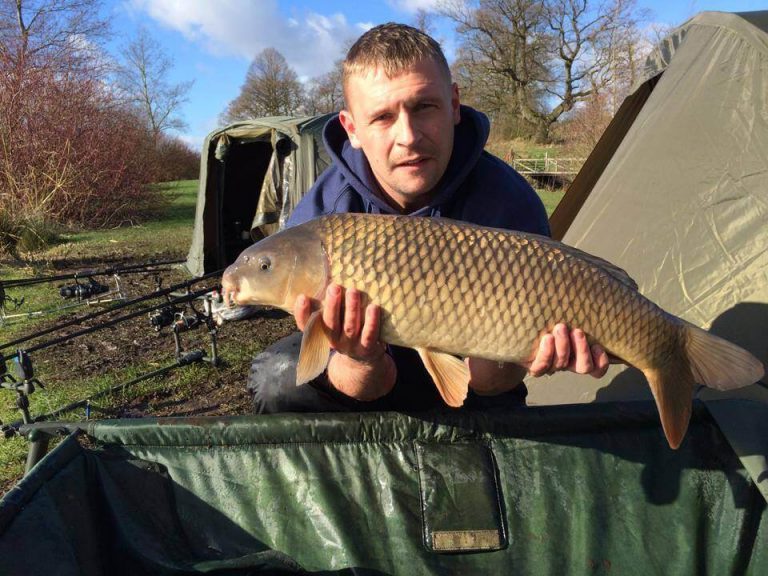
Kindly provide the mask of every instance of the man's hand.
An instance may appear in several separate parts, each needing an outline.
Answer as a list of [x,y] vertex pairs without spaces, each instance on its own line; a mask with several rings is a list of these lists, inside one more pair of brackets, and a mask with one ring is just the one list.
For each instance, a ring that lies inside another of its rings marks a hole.
[[[329,381],[334,388],[351,397],[363,401],[374,400],[390,392],[395,382],[396,370],[393,359],[386,353],[386,345],[379,341],[381,309],[376,305],[367,305],[363,311],[362,295],[357,289],[350,289],[345,292],[343,288],[335,284],[330,284],[326,290],[321,319],[324,325],[332,348],[338,353],[331,357],[327,371]],[[294,309],[297,326],[303,331],[311,314],[311,299],[302,295],[297,298]]]
[[606,373],[610,363],[608,355],[598,343],[589,347],[585,333],[581,329],[575,328],[569,331],[568,327],[561,323],[554,327],[552,333],[542,336],[536,356],[530,363],[524,365],[532,376],[539,376],[565,370],[571,371],[579,374],[588,374],[596,378],[601,378]]
[[566,324],[557,324],[552,332],[543,336],[533,361],[521,365],[474,358],[465,358],[471,376],[470,387],[477,393],[483,395],[496,395],[513,389],[521,382],[527,370],[533,377],[565,370],[581,374],[589,374],[596,378],[602,377],[606,372],[610,363],[608,355],[600,345],[589,346],[584,332],[579,329],[568,330]]

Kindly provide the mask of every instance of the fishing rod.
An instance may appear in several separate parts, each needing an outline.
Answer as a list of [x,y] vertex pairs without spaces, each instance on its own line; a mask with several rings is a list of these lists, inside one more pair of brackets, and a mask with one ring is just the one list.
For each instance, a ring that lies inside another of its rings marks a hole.
[[27,411],[24,418],[7,424],[3,424],[0,428],[5,437],[10,437],[16,433],[22,425],[42,422],[57,418],[65,414],[81,408],[86,408],[86,419],[90,419],[91,402],[112,394],[124,391],[133,385],[152,378],[164,375],[177,368],[200,362],[209,361],[202,350],[194,350],[177,358],[172,362],[162,367],[140,375],[124,382],[119,383],[99,391],[87,397],[75,401],[46,413],[31,417]]
[[87,397],[33,418],[29,414],[28,409],[24,411],[22,420],[6,424],[0,423],[0,429],[5,438],[10,438],[16,435],[26,436],[29,442],[29,447],[25,469],[25,476],[32,468],[47,452],[50,438],[57,434],[62,434],[62,430],[82,429],[82,424],[57,422],[47,422],[82,407],[85,407],[86,420],[90,420],[91,402],[100,398],[123,391],[140,382],[156,377],[164,375],[177,368],[205,361],[210,361],[201,350],[195,350],[179,357],[172,363],[124,382],[112,386]]
[[[172,298],[168,297],[168,302],[149,306],[77,332],[47,341],[25,350],[20,349],[13,355],[5,357],[0,353],[0,388],[15,391],[17,395],[16,406],[22,413],[21,423],[28,423],[55,416],[75,408],[91,399],[87,398],[54,411],[49,414],[32,418],[29,409],[30,405],[29,397],[38,388],[45,389],[44,385],[35,375],[30,353],[43,349],[80,336],[113,326],[118,323],[155,310],[165,310],[171,313],[150,314],[150,323],[157,332],[166,327],[172,327],[175,349],[175,362],[164,367],[137,377],[125,383],[114,386],[108,390],[114,391],[126,388],[138,382],[164,374],[176,368],[203,361],[215,366],[219,364],[217,341],[218,328],[213,316],[213,299],[217,296],[208,287]],[[181,344],[180,334],[203,325],[207,327],[210,340],[211,353],[208,357],[202,349],[184,353]],[[205,308],[203,313],[190,303],[202,297]],[[2,428],[6,436],[12,435],[19,422]],[[181,303],[187,303],[194,314],[189,315],[176,307]],[[13,360],[10,374],[6,364],[6,360]]]
[[17,393],[16,407],[22,412],[22,416],[23,422],[28,423],[32,421],[29,411],[29,395],[33,393],[37,387],[44,388],[43,384],[36,378],[35,378],[31,360],[27,354],[23,351],[18,351],[16,358],[16,362],[13,363],[12,373],[8,373],[4,358],[0,354],[0,388],[12,390]]
[[[44,349],[78,337],[104,329],[160,308],[168,306],[168,303],[161,303],[153,306],[147,307],[82,330],[47,341],[27,349],[19,349],[13,354],[6,356],[0,353],[0,387],[16,391],[18,395],[17,406],[22,412],[25,422],[30,420],[28,409],[29,405],[28,396],[34,392],[37,387],[44,388],[43,384],[35,376],[30,353]],[[191,292],[184,296],[170,299],[173,304],[188,302],[210,293],[210,288]],[[177,358],[180,354],[180,346],[177,339]],[[215,338],[215,326],[211,326],[212,337]],[[12,361],[10,374],[6,363]],[[213,344],[214,358],[216,355],[216,348]]]
[[[74,338],[101,330],[161,308],[168,306],[168,303],[177,304],[188,302],[199,298],[213,291],[215,288],[208,287],[174,298],[166,302],[142,308],[138,310],[101,323],[95,326],[88,327],[70,334],[64,335],[24,349],[21,352],[31,353],[54,346]],[[19,351],[5,357],[5,360],[13,360],[19,357]],[[108,310],[109,313],[115,310]],[[145,297],[143,300],[149,299]]]
[[[121,280],[121,275],[157,273],[172,270],[167,265],[182,262],[182,260],[173,260],[154,263],[112,267],[101,270],[84,270],[68,274],[45,277],[0,281],[0,323],[17,318],[39,317],[48,314],[59,313],[68,309],[86,304],[91,305],[102,305],[126,299],[122,289]],[[75,283],[59,287],[59,294],[62,298],[77,301],[51,309],[8,314],[8,303],[12,306],[11,310],[16,311],[23,305],[25,298],[16,299],[5,292],[5,288],[22,289],[42,283],[62,280],[73,279]],[[112,274],[115,288],[111,289],[109,285],[95,280],[94,277]],[[88,282],[81,282],[85,278]]]
[[[194,284],[215,276],[219,276],[223,270],[217,270],[194,279],[185,281],[140,297],[130,300],[122,302],[108,309],[96,311],[92,313],[34,333],[0,345],[0,350],[15,347],[27,341],[36,339],[67,327],[74,326],[112,312],[159,297],[165,296],[177,291],[187,289]],[[146,308],[144,311],[151,310]]]
[[[172,327],[175,349],[176,362],[169,369],[185,365],[198,360],[205,360],[215,366],[219,364],[217,341],[218,326],[214,316],[214,298],[220,298],[218,289],[205,288],[194,291],[190,291],[190,285],[203,279],[204,277],[181,283],[187,287],[187,294],[171,297],[169,293],[180,285],[173,286],[148,296],[166,295],[167,301],[140,309],[87,328],[36,345],[25,350],[19,349],[13,354],[6,356],[0,353],[0,387],[17,392],[16,406],[22,413],[22,422],[33,421],[29,412],[29,396],[38,388],[44,388],[44,384],[35,377],[30,353],[54,346],[63,342],[110,327],[144,314],[149,314],[150,325],[158,332],[167,327]],[[211,355],[206,357],[203,351],[198,350],[193,353],[183,354],[180,334],[205,324],[210,338]],[[204,302],[204,312],[199,311],[191,302],[202,298]],[[176,306],[186,303],[193,312],[191,316]],[[6,361],[13,361],[12,374],[8,372]]]
[[92,270],[88,269],[66,274],[40,277],[4,280],[0,280],[0,287],[10,288],[21,287],[37,284],[53,282],[72,279],[85,278],[89,278],[95,276],[107,276],[117,274],[122,274],[141,273],[146,271],[151,268],[162,266],[167,266],[186,262],[182,259],[156,262],[123,266],[115,266],[99,270]]
[[[5,301],[0,300],[0,325],[15,318],[29,318],[61,313],[69,309],[85,305],[103,305],[120,301],[125,301],[126,297],[123,293],[120,276],[114,275],[115,288],[111,289],[108,285],[97,282],[91,278],[87,284],[82,284],[76,280],[76,284],[60,288],[59,292],[63,299],[75,299],[75,302],[53,308],[26,312],[15,312],[25,303],[25,298],[16,299],[10,296],[5,296]],[[6,303],[11,303],[14,313],[8,314],[8,307]]]

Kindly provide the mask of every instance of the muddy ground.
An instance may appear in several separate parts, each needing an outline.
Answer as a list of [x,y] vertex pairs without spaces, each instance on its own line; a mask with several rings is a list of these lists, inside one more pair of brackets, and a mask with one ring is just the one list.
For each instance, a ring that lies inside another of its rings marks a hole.
[[[250,354],[226,354],[227,347],[234,345],[236,349],[251,350],[260,349],[297,329],[292,317],[275,310],[267,310],[250,319],[226,323],[218,328],[217,337],[222,354],[219,367],[194,371],[193,382],[177,390],[172,386],[155,386],[157,390],[143,394],[123,404],[115,404],[115,396],[108,402],[94,400],[94,418],[201,415],[205,416],[245,414],[251,412],[251,400],[246,388]],[[33,353],[35,375],[51,387],[102,375],[120,374],[120,370],[142,361],[149,362],[148,371],[172,363],[176,355],[172,332],[168,327],[156,332],[145,312],[138,317]],[[127,274],[120,277],[123,292],[129,300],[157,290],[157,277],[162,278],[162,288],[190,279],[182,270],[163,270],[155,274]],[[110,313],[26,343],[21,346],[30,346],[95,325],[145,306],[162,303],[160,298]],[[102,308],[83,305],[56,319],[36,320],[25,333],[35,332],[94,312]],[[180,336],[184,350],[202,349],[210,353],[210,338],[206,327],[202,325]],[[86,268],[101,270],[119,263],[109,261],[95,262],[59,263],[53,274],[61,274]],[[193,290],[216,286],[220,278],[213,278],[194,285]],[[58,287],[72,282],[59,282],[51,285],[51,290],[58,292]],[[196,307],[202,311],[202,302],[196,301]],[[118,264],[129,265],[135,262],[123,261]],[[185,314],[192,315],[191,309],[185,308]],[[113,384],[121,382],[118,376]]]

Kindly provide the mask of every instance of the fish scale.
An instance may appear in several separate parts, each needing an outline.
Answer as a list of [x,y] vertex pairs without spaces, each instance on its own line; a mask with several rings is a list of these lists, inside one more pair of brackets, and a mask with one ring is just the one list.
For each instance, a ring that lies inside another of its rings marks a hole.
[[382,308],[382,339],[390,343],[438,349],[466,356],[480,355],[494,360],[529,361],[542,332],[549,332],[558,321],[582,328],[592,340],[599,341],[613,354],[642,367],[663,356],[663,351],[681,337],[681,328],[658,307],[596,265],[568,253],[551,240],[513,232],[478,227],[462,226],[441,219],[427,218],[390,219],[368,218],[343,214],[323,218],[321,228],[329,256],[331,281],[346,287],[356,287]]
[[579,250],[541,236],[482,227],[444,219],[356,214],[327,215],[268,237],[244,251],[222,277],[224,297],[239,304],[267,304],[291,311],[299,294],[313,298],[315,309],[307,322],[297,366],[297,384],[305,383],[320,375],[328,364],[332,335],[322,319],[325,290],[330,283],[357,289],[381,308],[380,341],[416,349],[446,403],[460,407],[473,380],[468,367],[453,355],[526,364],[532,360],[542,337],[561,322],[584,331],[590,343],[599,343],[610,353],[641,370],[650,384],[670,447],[679,447],[687,428],[695,382],[725,391],[754,383],[765,374],[762,363],[745,350],[668,313],[640,294],[627,274],[610,263]]

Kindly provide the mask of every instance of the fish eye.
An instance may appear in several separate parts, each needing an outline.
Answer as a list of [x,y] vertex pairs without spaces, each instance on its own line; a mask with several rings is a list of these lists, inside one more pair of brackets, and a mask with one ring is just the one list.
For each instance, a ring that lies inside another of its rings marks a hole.
[[259,258],[258,262],[258,266],[260,270],[265,272],[270,270],[272,265],[271,261],[268,257],[264,256]]

